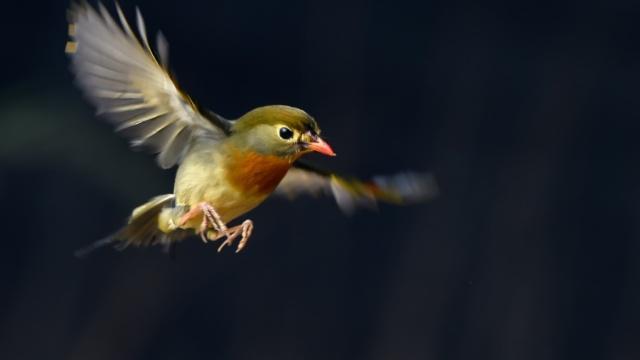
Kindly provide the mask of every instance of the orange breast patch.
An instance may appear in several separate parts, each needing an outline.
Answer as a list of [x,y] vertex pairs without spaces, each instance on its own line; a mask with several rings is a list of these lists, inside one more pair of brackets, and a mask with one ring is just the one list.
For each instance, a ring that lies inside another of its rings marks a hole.
[[283,178],[291,166],[289,161],[276,156],[264,155],[254,152],[235,151],[231,153],[227,167],[228,181],[240,191],[249,195],[265,195],[271,193]]

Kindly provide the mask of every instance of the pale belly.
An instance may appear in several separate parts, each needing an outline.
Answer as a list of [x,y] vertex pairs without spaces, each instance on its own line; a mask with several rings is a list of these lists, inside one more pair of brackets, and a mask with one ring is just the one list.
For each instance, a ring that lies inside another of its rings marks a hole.
[[[210,204],[220,216],[225,223],[232,221],[256,207],[266,199],[269,194],[263,194],[259,195],[242,193],[230,184],[227,177],[220,166],[211,166],[209,161],[205,166],[202,166],[202,159],[186,159],[176,175],[174,191],[177,206],[186,205],[190,207],[197,206],[204,202]],[[191,228],[197,230],[202,222],[202,217],[192,219],[182,228]]]

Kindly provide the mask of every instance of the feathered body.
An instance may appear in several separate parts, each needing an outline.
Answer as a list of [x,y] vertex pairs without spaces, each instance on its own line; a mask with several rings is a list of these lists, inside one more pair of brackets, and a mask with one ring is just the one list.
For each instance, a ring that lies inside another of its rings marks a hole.
[[156,53],[151,48],[140,11],[136,11],[137,34],[133,30],[120,7],[116,5],[117,23],[101,3],[97,10],[85,3],[73,5],[69,11],[69,40],[65,49],[70,56],[77,83],[91,103],[136,147],[143,147],[156,154],[158,165],[164,169],[179,166],[172,194],[159,195],[134,209],[127,224],[115,234],[92,245],[88,250],[120,240],[123,247],[130,245],[170,244],[197,232],[204,241],[227,237],[222,246],[231,244],[235,238],[241,236],[237,251],[243,248],[254,226],[250,220],[229,229],[226,224],[256,207],[274,191],[291,196],[303,192],[315,193],[324,192],[333,194],[342,209],[349,210],[358,204],[370,205],[379,199],[395,202],[416,201],[435,194],[432,177],[408,174],[366,182],[344,179],[328,172],[319,171],[298,162],[300,156],[313,151],[334,157],[333,149],[320,137],[320,130],[315,120],[304,111],[290,106],[274,105],[255,108],[236,120],[228,120],[199,106],[177,86],[169,71],[168,43],[159,32],[156,42]]
[[[239,119],[233,128],[230,136],[221,143],[215,144],[205,139],[198,141],[184,159],[177,172],[174,190],[176,204],[191,206],[204,202],[210,203],[221,216],[224,222],[229,222],[259,205],[273,192],[295,162],[304,152],[300,151],[287,151],[288,146],[273,152],[273,146],[269,144],[274,132],[273,128],[282,125],[295,129],[318,128],[312,118],[301,110],[285,106],[268,106],[255,110]],[[186,226],[195,229],[203,221],[201,216],[190,220]]]

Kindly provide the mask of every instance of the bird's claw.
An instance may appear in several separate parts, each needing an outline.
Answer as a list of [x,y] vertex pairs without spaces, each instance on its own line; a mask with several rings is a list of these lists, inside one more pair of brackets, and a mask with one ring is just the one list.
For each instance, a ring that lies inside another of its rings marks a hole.
[[241,236],[238,246],[235,252],[238,253],[245,247],[248,240],[252,233],[253,229],[253,222],[247,219],[240,225],[230,228],[223,232],[220,232],[221,237],[226,236],[225,241],[219,246],[218,251],[219,252],[226,246],[231,246],[236,238],[239,236]]
[[202,222],[200,226],[199,233],[202,241],[206,243],[209,240],[207,234],[209,228],[213,228],[216,232],[220,233],[224,233],[228,230],[226,224],[222,220],[220,216],[211,205],[204,203],[200,205],[203,214],[203,218]]
[[197,233],[205,244],[208,240],[207,231],[211,228],[220,233],[223,233],[227,231],[227,227],[215,209],[210,204],[203,202],[194,207],[181,217],[178,223],[179,228],[180,227],[184,226],[188,221],[201,215],[202,215],[202,221],[198,230]]
[[240,252],[245,246],[253,230],[253,222],[247,219],[240,225],[228,228],[214,208],[209,204],[203,202],[190,210],[179,219],[178,226],[184,226],[190,220],[202,214],[202,221],[197,232],[203,242],[214,241],[226,237],[225,241],[218,247],[218,253],[226,246],[231,246],[237,237],[241,236],[235,253]]

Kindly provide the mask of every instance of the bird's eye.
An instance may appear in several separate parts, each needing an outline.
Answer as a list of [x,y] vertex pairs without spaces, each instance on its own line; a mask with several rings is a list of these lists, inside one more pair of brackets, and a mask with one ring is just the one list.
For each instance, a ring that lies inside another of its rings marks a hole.
[[286,127],[281,127],[279,130],[279,136],[283,139],[288,140],[292,138],[293,136],[293,131],[290,129]]

